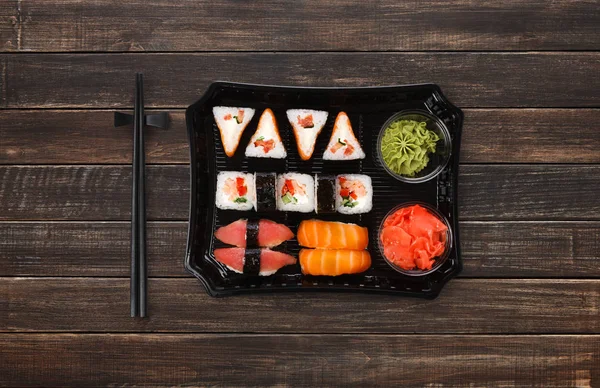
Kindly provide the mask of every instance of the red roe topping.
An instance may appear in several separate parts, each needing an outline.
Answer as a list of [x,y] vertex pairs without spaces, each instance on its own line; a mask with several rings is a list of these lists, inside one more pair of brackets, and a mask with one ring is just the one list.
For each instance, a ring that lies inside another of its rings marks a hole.
[[409,207],[401,208],[386,218],[380,233],[380,238],[386,258],[402,269],[409,270],[415,269],[430,270],[435,262],[434,258],[443,254],[445,249],[447,226],[437,217],[420,205],[414,205]]

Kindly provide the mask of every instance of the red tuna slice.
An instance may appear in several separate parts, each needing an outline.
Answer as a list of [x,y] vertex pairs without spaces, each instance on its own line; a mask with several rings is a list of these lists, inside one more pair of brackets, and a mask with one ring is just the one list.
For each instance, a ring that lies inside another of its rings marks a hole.
[[[258,241],[259,247],[274,247],[280,245],[281,243],[290,239],[294,236],[292,232],[287,226],[268,220],[259,220]],[[247,219],[240,219],[228,225],[219,228],[215,233],[215,237],[222,242],[239,247],[246,247],[246,231]]]
[[291,255],[280,252],[267,249],[261,249],[260,266],[260,271],[259,275],[263,276],[267,276],[273,274],[283,267],[287,265],[291,265],[296,263],[296,259]]
[[260,220],[259,223],[258,240],[259,246],[264,247],[273,247],[277,246],[286,241],[293,238],[294,236],[293,232],[286,226],[275,222],[270,220]]
[[240,219],[226,226],[220,227],[215,233],[216,238],[224,243],[240,247],[246,247],[246,227],[247,221],[244,219]]
[[[268,276],[273,274],[282,267],[296,263],[296,259],[292,256],[287,254],[267,249],[261,249],[260,262],[260,267],[259,276]],[[243,270],[245,258],[245,248],[221,248],[214,250],[214,255],[217,260],[232,270],[239,273],[243,273]]]

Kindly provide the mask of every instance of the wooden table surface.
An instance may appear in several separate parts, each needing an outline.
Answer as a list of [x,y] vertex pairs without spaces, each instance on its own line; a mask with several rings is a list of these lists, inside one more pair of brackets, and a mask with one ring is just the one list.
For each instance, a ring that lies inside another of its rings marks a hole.
[[[361,1],[299,1],[285,5],[276,1],[134,1],[2,0],[0,12],[0,386],[300,386],[600,386],[600,4],[596,1]],[[289,293],[212,299],[183,268],[189,197],[188,150],[183,109],[196,100],[213,80],[312,86],[354,86],[436,82],[465,113],[459,185],[461,235],[464,270],[434,301],[379,295],[323,293]],[[145,73],[146,107],[169,111],[173,120],[169,130],[146,129],[150,319],[129,318],[130,193],[132,138],[131,128],[112,128],[113,111],[132,109],[135,71]]]

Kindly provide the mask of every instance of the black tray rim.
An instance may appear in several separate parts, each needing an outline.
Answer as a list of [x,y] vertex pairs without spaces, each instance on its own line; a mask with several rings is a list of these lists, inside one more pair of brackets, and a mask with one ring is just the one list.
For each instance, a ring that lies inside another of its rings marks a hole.
[[[408,296],[426,299],[436,299],[447,282],[461,273],[463,268],[460,242],[458,202],[458,184],[459,160],[464,112],[450,101],[443,93],[440,86],[434,83],[422,83],[375,86],[342,87],[332,86],[303,86],[262,84],[222,81],[217,80],[211,83],[205,91],[203,95],[186,109],[186,126],[189,144],[190,160],[190,189],[188,231],[184,263],[185,270],[199,280],[210,297],[223,297],[244,294],[260,294],[278,292],[339,292],[395,295],[400,296]],[[264,288],[216,290],[206,278],[192,263],[191,253],[197,216],[194,210],[196,206],[196,179],[198,172],[197,164],[198,160],[195,150],[196,146],[193,124],[193,115],[194,109],[201,105],[210,98],[213,92],[220,87],[239,87],[249,89],[268,90],[277,89],[281,91],[296,91],[300,90],[315,91],[322,91],[341,90],[358,92],[362,90],[389,92],[421,88],[431,88],[437,95],[457,116],[457,129],[453,141],[453,148],[452,179],[455,185],[452,191],[452,211],[455,216],[451,222],[454,233],[454,247],[456,254],[456,264],[453,270],[449,272],[437,282],[438,286],[426,293],[405,291],[401,292],[389,289],[374,289],[354,288],[331,286],[326,288],[294,286],[283,288]]]

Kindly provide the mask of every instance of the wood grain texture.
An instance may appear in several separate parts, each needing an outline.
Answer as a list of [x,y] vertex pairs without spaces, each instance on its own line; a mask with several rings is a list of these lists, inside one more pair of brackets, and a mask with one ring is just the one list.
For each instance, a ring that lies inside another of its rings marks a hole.
[[[0,52],[7,51],[11,51],[20,49],[19,45],[22,38],[22,11],[19,5],[19,0],[3,0],[0,4]],[[1,83],[0,88],[2,88]]]
[[[4,199],[0,203],[0,219],[13,219],[17,218],[28,219],[92,219],[96,220],[113,219],[126,220],[130,218],[131,204],[131,166],[28,166],[26,167],[0,167],[0,197]],[[189,168],[185,166],[146,166],[146,202],[148,219],[160,219],[187,218],[189,203]]]
[[218,298],[208,296],[196,278],[163,279],[151,278],[149,282],[148,310],[151,317],[140,321],[129,318],[129,278],[0,278],[0,330],[12,332],[33,331],[138,332],[258,332],[348,333],[598,333],[600,329],[600,280],[455,279],[447,284],[439,297],[433,301],[389,295],[375,295],[352,293],[279,293]]
[[453,103],[465,107],[600,107],[600,78],[592,75],[600,72],[600,52],[506,53],[269,53],[151,54],[40,54],[0,55],[0,64],[6,68],[6,94],[0,101],[0,108],[16,108],[89,107],[100,108],[133,106],[134,75],[136,71],[144,73],[146,107],[186,107],[201,96],[209,84],[215,80],[306,86],[368,86],[431,82],[439,84]]
[[[600,172],[600,165],[463,165],[459,172],[459,217],[465,220],[600,220],[600,181],[596,178]],[[130,216],[130,166],[0,166],[0,220],[128,220]],[[149,220],[187,220],[189,204],[189,168],[185,165],[156,165],[147,167],[147,207]]]
[[[563,277],[600,278],[600,268],[597,264],[600,247],[600,222],[483,222],[461,221],[460,226],[462,255],[464,264],[463,277],[521,278],[526,277]],[[0,276],[129,276],[130,224],[125,222],[0,222]],[[191,276],[183,270],[183,260],[187,238],[187,222],[150,222],[148,226],[148,259],[150,276],[186,277]]]
[[[465,163],[600,163],[600,109],[466,109],[461,148],[461,161]],[[0,164],[75,164],[131,163],[132,137],[130,128],[124,127],[116,128],[112,127],[113,111],[67,110],[6,110],[0,112],[2,146],[0,150]],[[184,112],[180,110],[171,110],[170,115],[171,121],[169,130],[146,127],[146,159],[148,163],[189,163],[189,153]],[[569,133],[576,133],[576,136],[564,136]],[[44,141],[32,141],[33,137]]]
[[[52,222],[48,223],[38,222],[0,222],[0,276],[130,276],[130,239],[131,227],[129,222]],[[149,276],[188,276],[183,267],[183,260],[187,239],[187,222],[150,222],[147,226],[147,256],[149,265],[148,272]]]
[[[0,111],[0,136],[2,143],[0,150],[0,164],[85,164],[118,163],[131,164],[133,144],[132,126],[113,127],[114,111],[27,110]],[[145,127],[146,163],[189,163],[189,150],[184,111],[170,112],[170,124],[168,130],[150,127]]]
[[600,109],[466,109],[461,142],[461,163],[600,163]]
[[300,4],[284,4],[271,0],[242,3],[231,0],[222,0],[207,2],[154,0],[145,2],[142,8],[139,2],[114,2],[107,0],[81,3],[61,0],[39,2],[24,0],[22,4],[24,19],[22,23],[23,43],[19,46],[5,45],[4,50],[51,51],[162,51],[263,50],[270,51],[363,50],[367,51],[394,50],[600,50],[600,15],[590,10],[594,2],[561,0],[550,3],[542,1],[508,1],[489,3],[470,0],[447,2],[436,0],[413,2],[398,2],[390,1],[357,3],[349,0],[322,1],[310,0]]
[[559,387],[571,386],[592,387],[600,383],[600,336],[575,336],[411,336],[393,335],[377,336],[267,335],[263,336],[241,335],[68,335],[0,335],[3,346],[0,353],[8,356],[6,362],[0,363],[0,386],[72,386],[76,387],[128,385],[135,386],[213,386],[217,387],[278,386],[300,387],[347,386],[375,387],[380,386],[445,386],[470,387],[474,386]]
[[597,194],[600,187],[600,180],[596,178],[600,172],[600,166],[594,165],[579,166],[549,165],[475,165],[461,167],[460,171],[458,192],[460,216],[465,219],[493,220],[506,219],[539,220],[543,219],[564,220],[592,220],[600,217],[600,198]]

